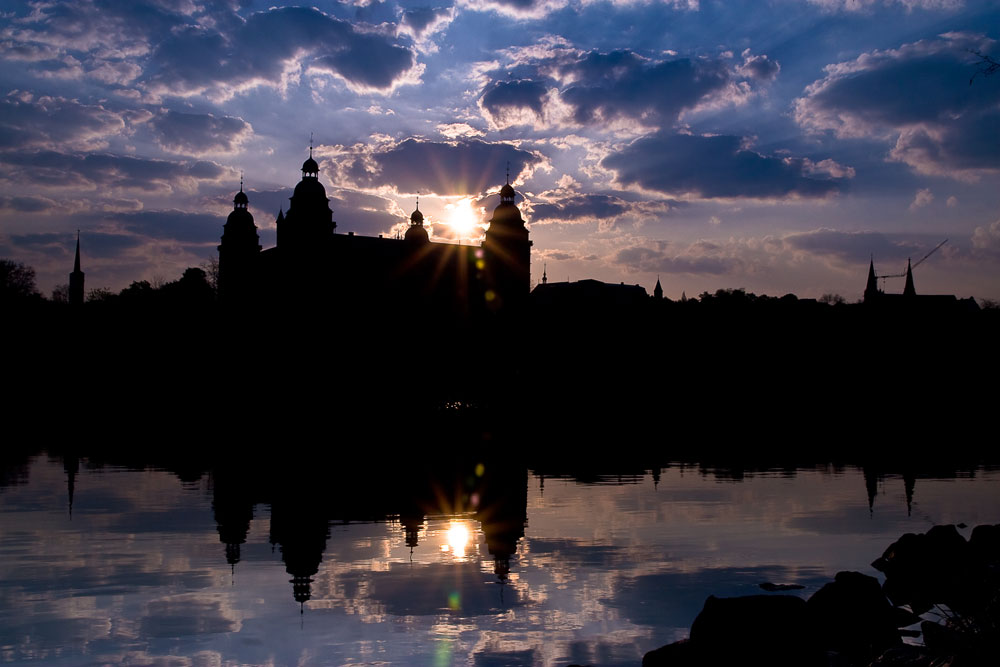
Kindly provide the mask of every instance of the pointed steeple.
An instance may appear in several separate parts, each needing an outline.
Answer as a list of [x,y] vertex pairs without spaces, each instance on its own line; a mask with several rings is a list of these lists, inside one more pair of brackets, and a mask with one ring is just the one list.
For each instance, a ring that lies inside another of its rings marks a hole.
[[864,291],[864,301],[868,302],[878,297],[877,279],[874,268],[873,260],[873,256],[871,256],[869,269],[866,287]]
[[658,275],[656,284],[654,288],[653,293],[654,298],[659,300],[663,298],[663,292],[660,281]]
[[905,286],[903,292],[903,296],[916,296],[912,274],[910,259],[908,257]]
[[74,270],[69,276],[69,301],[70,305],[82,305],[84,300],[84,293],[85,275],[81,268],[80,239],[80,231],[78,228],[74,265]]
[[543,275],[541,281],[543,285],[548,283],[547,282],[547,264],[543,264]]

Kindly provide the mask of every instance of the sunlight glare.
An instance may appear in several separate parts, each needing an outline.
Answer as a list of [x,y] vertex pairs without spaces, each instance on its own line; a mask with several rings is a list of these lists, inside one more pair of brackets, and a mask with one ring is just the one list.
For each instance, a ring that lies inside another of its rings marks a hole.
[[459,238],[467,238],[478,236],[478,216],[472,206],[472,198],[464,198],[454,204],[450,204],[445,207],[449,210],[448,223]]
[[453,520],[450,524],[447,534],[448,543],[455,558],[463,558],[470,539],[470,532],[468,527],[464,521]]

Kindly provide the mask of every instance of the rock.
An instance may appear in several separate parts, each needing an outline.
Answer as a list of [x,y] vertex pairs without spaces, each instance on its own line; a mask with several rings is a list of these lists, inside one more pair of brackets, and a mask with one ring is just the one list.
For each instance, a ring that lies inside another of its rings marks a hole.
[[643,658],[642,667],[694,667],[705,664],[704,660],[700,657],[695,646],[689,641],[684,639],[646,653]]
[[701,664],[765,664],[777,666],[802,667],[821,664],[823,656],[817,646],[805,601],[795,596],[756,595],[732,598],[718,598],[710,596],[692,625],[690,641],[702,660]]
[[817,632],[823,648],[846,654],[857,663],[868,663],[887,649],[902,644],[896,624],[893,609],[884,595],[877,579],[857,572],[839,572],[834,581],[825,585],[810,598],[807,605],[812,618],[817,625]]
[[886,582],[883,589],[894,605],[909,605],[914,613],[919,615],[928,611],[935,603],[944,603],[955,609],[968,607],[967,597],[973,590],[972,580],[981,575],[980,568],[973,567],[972,552],[970,546],[953,525],[933,526],[926,534],[906,534],[890,546],[881,557],[871,564],[886,575]]

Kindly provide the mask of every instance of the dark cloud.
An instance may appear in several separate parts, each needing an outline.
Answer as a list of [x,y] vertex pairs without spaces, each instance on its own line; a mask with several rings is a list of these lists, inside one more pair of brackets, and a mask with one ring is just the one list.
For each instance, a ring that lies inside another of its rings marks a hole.
[[614,196],[601,194],[577,194],[559,198],[551,203],[533,203],[531,207],[532,217],[532,222],[577,222],[612,219],[622,215],[630,210],[632,204]]
[[[143,239],[129,234],[112,233],[92,231],[86,231],[83,237],[83,242],[88,257],[103,258],[116,257],[128,250],[142,245]],[[13,246],[39,252],[56,257],[70,257],[75,247],[75,235],[67,233],[32,233],[34,234],[12,235],[10,239]]]
[[815,163],[803,158],[765,156],[743,147],[741,138],[733,136],[706,136],[659,133],[636,140],[619,152],[611,154],[602,160],[602,166],[614,171],[620,183],[674,195],[692,195],[703,198],[747,198],[766,199],[792,197],[799,198],[823,198],[844,189],[845,178],[839,175],[838,166],[827,162]]
[[0,199],[0,208],[18,212],[33,213],[50,210],[58,207],[58,203],[53,200],[44,197],[24,196],[2,196]]
[[546,94],[545,86],[535,81],[521,80],[519,81],[497,81],[487,88],[481,99],[482,106],[491,114],[496,122],[502,122],[509,110],[530,109],[539,119],[543,113],[543,99]]
[[195,213],[173,210],[143,211],[108,216],[108,220],[116,222],[129,232],[158,239],[170,239],[185,243],[205,243],[218,242],[222,233],[222,227],[225,222],[223,217],[211,214]]
[[921,248],[931,249],[938,240],[931,241],[931,237],[922,238],[869,231],[848,232],[829,229],[819,229],[813,231],[788,235],[784,239],[784,243],[795,250],[802,250],[819,255],[834,256],[853,264],[867,263],[870,258],[874,257],[876,261],[895,260],[902,262],[920,252]]
[[576,82],[562,92],[563,99],[573,107],[573,119],[581,124],[610,121],[619,117],[651,121],[653,125],[673,121],[682,110],[692,107],[711,94],[722,90],[730,80],[730,72],[722,61],[681,59],[658,62],[649,61],[630,51],[616,51],[609,53],[591,52],[576,62],[562,68],[563,76],[572,76]]
[[672,253],[665,249],[660,249],[636,246],[619,250],[615,257],[614,262],[639,271],[654,273],[675,274],[680,273],[718,275],[734,272],[743,265],[741,259],[714,252],[720,250],[710,244],[700,246],[696,244],[678,253]]
[[251,126],[241,118],[208,114],[199,114],[167,111],[151,120],[150,125],[156,133],[162,147],[170,151],[194,154],[233,150],[253,132]]
[[451,8],[416,7],[404,11],[401,18],[401,25],[408,29],[411,34],[417,39],[421,38],[425,33],[433,32],[442,24],[449,22],[454,14]]
[[129,188],[150,191],[170,191],[179,186],[194,186],[200,181],[215,181],[230,172],[219,164],[207,161],[168,161],[109,154],[96,154],[59,153],[52,151],[14,152],[0,154],[0,178],[19,183],[30,183],[53,187],[110,188]]
[[359,586],[364,583],[370,599],[380,602],[385,607],[386,613],[396,616],[418,616],[437,615],[449,612],[461,616],[470,616],[500,613],[504,610],[525,604],[516,588],[508,587],[502,599],[498,596],[495,575],[483,571],[481,563],[463,562],[459,563],[431,563],[415,568],[408,564],[393,563],[388,571],[360,573],[354,572],[342,575],[341,580],[345,586]]
[[36,100],[25,100],[9,98],[0,101],[0,150],[11,149],[38,148],[86,149],[101,148],[106,145],[108,137],[120,134],[126,128],[122,114],[113,112],[99,105],[86,105],[73,100],[56,97],[41,97]]
[[334,167],[339,176],[362,187],[394,186],[401,193],[431,193],[441,195],[462,195],[477,194],[501,183],[508,162],[513,177],[543,161],[540,156],[504,143],[491,143],[473,139],[454,142],[436,142],[408,139],[390,147],[368,152],[361,146],[362,154],[339,157]]
[[208,597],[203,598],[194,594],[186,594],[153,601],[149,603],[147,614],[141,618],[139,628],[142,636],[152,638],[168,638],[232,632],[239,629],[239,622],[229,617],[229,612],[222,605],[221,600]]
[[890,156],[923,173],[948,175],[1000,169],[1000,134],[995,131],[999,120],[1000,86],[968,84],[975,70],[970,48],[989,53],[996,43],[980,36],[950,33],[938,39],[907,44],[898,49],[865,53],[856,60],[829,66],[827,75],[809,86],[805,96],[795,101],[795,116],[798,124],[815,131],[831,131],[842,137],[883,137],[897,135],[897,143]]
[[350,23],[327,15],[314,8],[285,7],[252,14],[235,29],[222,33],[199,26],[189,26],[175,31],[158,45],[150,60],[151,66],[148,80],[155,89],[163,93],[190,93],[215,90],[227,96],[240,87],[261,84],[279,85],[289,63],[297,60],[305,66],[337,74],[349,82],[365,88],[387,90],[416,64],[414,52],[398,44],[392,38],[380,33],[365,32]]

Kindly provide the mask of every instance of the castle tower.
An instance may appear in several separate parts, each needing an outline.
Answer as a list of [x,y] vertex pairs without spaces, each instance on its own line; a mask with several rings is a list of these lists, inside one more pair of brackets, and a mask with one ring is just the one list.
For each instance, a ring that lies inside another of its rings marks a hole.
[[334,233],[336,227],[325,190],[318,178],[319,166],[312,156],[312,147],[310,147],[310,155],[301,167],[302,179],[295,187],[288,212],[277,221],[277,246],[291,252],[314,251],[327,246]]
[[74,270],[69,276],[69,304],[76,306],[81,305],[84,301],[84,293],[85,275],[81,268],[80,245],[80,233],[78,229],[74,266]]
[[257,229],[252,215],[248,209],[248,196],[244,193],[242,179],[240,189],[233,199],[234,209],[228,216],[218,249],[219,253],[219,268],[218,287],[220,299],[231,302],[241,301],[248,298],[254,293],[256,277],[257,259],[261,250]]
[[500,191],[500,204],[495,208],[482,245],[488,286],[485,296],[489,309],[509,312],[519,310],[525,306],[530,292],[530,250],[532,243],[519,209],[515,204],[516,192],[509,182],[509,173],[507,181]]
[[417,200],[416,208],[410,217],[410,225],[404,235],[404,240],[409,243],[420,244],[429,242],[429,236],[427,231],[424,227],[424,216],[419,210],[419,200]]

